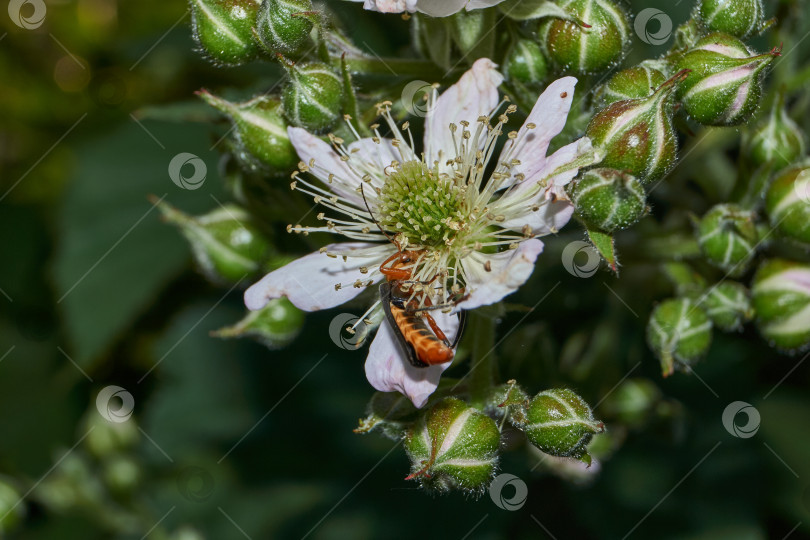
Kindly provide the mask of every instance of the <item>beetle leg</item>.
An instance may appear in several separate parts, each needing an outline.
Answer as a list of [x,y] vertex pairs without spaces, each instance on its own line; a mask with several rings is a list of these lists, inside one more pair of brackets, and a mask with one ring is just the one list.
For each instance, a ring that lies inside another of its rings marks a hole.
[[427,321],[437,338],[444,342],[446,346],[450,346],[448,338],[440,328],[435,320],[429,313],[425,312],[423,315]]

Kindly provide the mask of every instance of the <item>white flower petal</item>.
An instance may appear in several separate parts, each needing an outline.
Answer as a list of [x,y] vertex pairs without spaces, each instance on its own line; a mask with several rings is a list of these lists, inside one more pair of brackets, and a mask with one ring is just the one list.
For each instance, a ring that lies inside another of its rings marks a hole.
[[494,6],[499,4],[505,0],[469,0],[466,7],[467,11],[486,8]]
[[[387,320],[381,324],[371,345],[365,365],[365,370],[368,381],[376,390],[384,392],[399,392],[408,397],[418,409],[424,406],[438,385],[441,374],[453,363],[451,362],[421,368],[412,366],[402,351]],[[433,317],[449,339],[453,339],[458,329],[458,316],[434,311]]]
[[[385,171],[395,160],[399,162],[403,160],[398,151],[389,138],[381,138],[379,144],[370,138],[363,138],[348,144],[347,149],[350,155],[350,165],[362,173],[367,172],[371,175],[371,185],[376,188],[382,188],[385,180]],[[364,192],[368,200],[376,199],[376,191],[367,187]]]
[[350,0],[353,1],[364,1],[364,9],[386,13],[400,13],[404,11],[414,12],[416,9],[417,0]]
[[[314,311],[331,308],[345,303],[364,291],[365,287],[355,287],[350,284],[358,280],[366,282],[370,279],[369,274],[362,274],[358,268],[378,266],[395,249],[389,244],[359,243],[342,243],[326,246],[325,250],[349,255],[346,261],[341,257],[333,258],[319,251],[304,256],[270,273],[246,290],[244,297],[245,305],[252,310],[262,309],[271,299],[286,297],[298,308],[307,311]],[[336,283],[348,284],[335,291]],[[373,279],[379,281],[380,276],[376,275]]]
[[[310,172],[320,180],[334,193],[360,208],[364,207],[362,196],[357,192],[357,188],[361,183],[362,179],[354,173],[351,169],[338,155],[330,145],[301,128],[293,127],[288,127],[288,135],[300,159],[310,167]],[[330,183],[329,179],[330,173],[334,175]],[[310,165],[314,159],[314,166]]]
[[[564,77],[551,83],[539,97],[528,117],[519,131],[514,143],[510,141],[504,147],[498,162],[504,161],[509,155],[511,159],[518,159],[522,162],[511,170],[512,174],[523,173],[527,181],[536,180],[536,176],[543,170],[546,160],[546,153],[551,140],[564,128],[571,105],[577,80],[575,77]],[[528,128],[529,123],[536,125],[532,130]]]
[[[516,249],[494,254],[486,254],[479,252],[475,252],[461,261],[468,280],[467,287],[470,294],[469,298],[457,305],[456,309],[471,309],[485,305],[496,303],[515,291],[527,281],[534,269],[535,261],[543,249],[543,242],[537,239],[530,239],[520,243]],[[484,264],[490,263],[490,271],[485,271]]]
[[418,0],[416,7],[417,10],[433,17],[445,17],[456,13],[462,10],[467,2],[467,0]]
[[364,1],[364,9],[388,13],[400,13],[405,11],[410,12],[418,11],[436,17],[443,17],[451,15],[460,11],[466,7],[467,11],[490,7],[500,3],[504,0],[349,0],[356,2]]
[[[532,228],[532,233],[536,236],[544,236],[550,234],[555,234],[570,221],[574,211],[574,208],[570,201],[563,199],[556,199],[552,197],[540,199],[536,206],[539,209],[535,211],[529,211],[526,215],[510,219],[500,224],[503,227],[515,231],[522,231],[526,224]],[[551,193],[550,189],[547,193]]]
[[[535,235],[543,235],[556,232],[568,223],[573,213],[573,207],[567,198],[564,188],[578,174],[579,168],[573,168],[564,172],[551,176],[557,170],[591,150],[590,139],[582,138],[559,149],[545,160],[543,166],[536,174],[532,180],[525,180],[506,194],[493,205],[493,213],[499,213],[498,208],[518,204],[528,208],[535,206],[540,208],[536,211],[528,211],[524,215],[511,218],[500,224],[504,228],[520,232],[526,224],[531,226]],[[546,186],[524,203],[516,203],[522,198],[527,196],[526,190],[536,186],[537,182],[547,180]]]
[[449,88],[436,99],[426,117],[424,143],[427,163],[431,165],[438,160],[443,169],[447,159],[453,159],[456,155],[455,145],[449,127],[451,123],[457,125],[456,139],[460,141],[462,128],[459,122],[464,121],[471,123],[469,128],[473,133],[479,126],[477,119],[483,115],[488,116],[499,103],[498,87],[503,80],[503,76],[495,70],[496,66],[490,59],[481,58],[474,63],[471,69],[464,74],[457,83]]

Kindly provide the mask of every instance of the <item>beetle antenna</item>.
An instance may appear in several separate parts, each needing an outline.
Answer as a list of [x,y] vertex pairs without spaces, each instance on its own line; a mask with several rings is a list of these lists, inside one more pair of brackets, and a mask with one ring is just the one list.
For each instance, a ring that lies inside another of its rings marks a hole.
[[361,190],[361,194],[368,212],[371,218],[382,234],[397,247],[400,252],[402,251],[400,244],[388,233],[384,231],[380,224],[374,216],[370,208],[365,195],[364,190],[364,184],[362,183],[360,184]]

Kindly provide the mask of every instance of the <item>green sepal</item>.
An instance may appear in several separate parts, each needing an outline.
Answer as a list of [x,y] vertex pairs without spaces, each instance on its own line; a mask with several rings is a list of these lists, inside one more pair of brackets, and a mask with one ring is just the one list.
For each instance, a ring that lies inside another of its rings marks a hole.
[[618,276],[619,263],[615,247],[615,241],[613,235],[597,230],[588,229],[587,233],[589,241],[608,264],[612,271]]

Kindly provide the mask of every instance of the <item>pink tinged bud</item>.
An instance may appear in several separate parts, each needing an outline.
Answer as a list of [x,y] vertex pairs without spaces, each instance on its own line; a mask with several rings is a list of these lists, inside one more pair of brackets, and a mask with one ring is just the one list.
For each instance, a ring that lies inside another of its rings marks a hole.
[[690,69],[691,73],[679,88],[678,95],[687,113],[697,121],[705,125],[726,126],[738,125],[750,119],[758,107],[762,92],[762,78],[774,59],[780,55],[780,50],[775,49],[764,55],[751,55],[750,51],[735,37],[724,34],[716,33],[705,37],[698,41],[695,48],[684,53],[676,62],[677,69]]
[[678,147],[676,135],[672,124],[674,91],[687,74],[686,70],[678,73],[659,87],[647,98],[617,101],[600,110],[592,119],[586,131],[594,146],[605,154],[599,166],[626,172],[636,177],[643,183],[649,183],[664,176],[675,165]]

